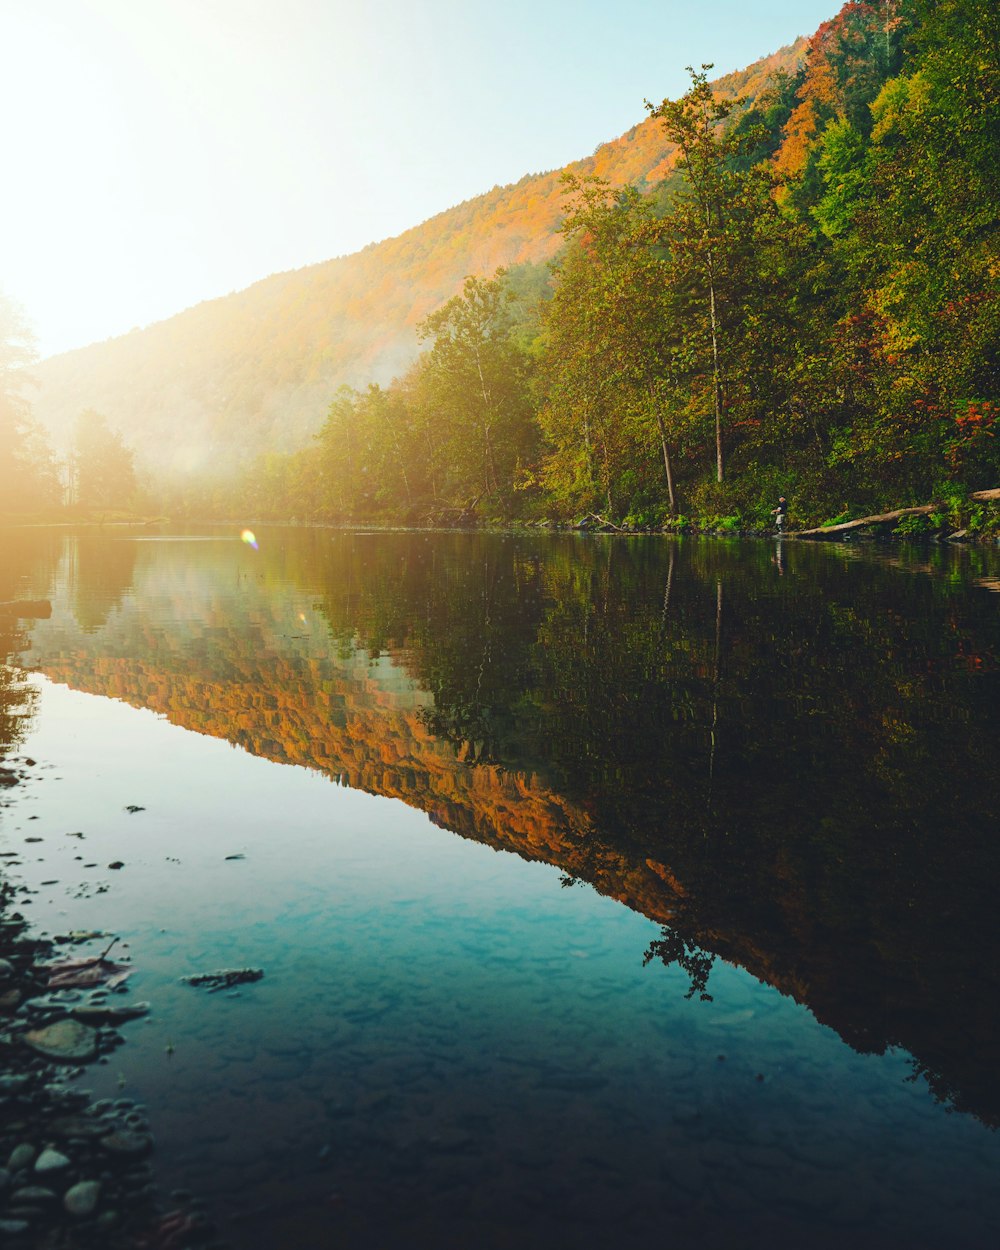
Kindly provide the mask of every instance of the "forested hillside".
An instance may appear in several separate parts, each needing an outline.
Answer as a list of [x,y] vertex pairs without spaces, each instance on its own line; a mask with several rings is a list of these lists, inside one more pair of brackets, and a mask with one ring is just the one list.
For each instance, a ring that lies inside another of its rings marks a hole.
[[291,456],[265,458],[215,507],[252,515],[335,521],[573,520],[590,514],[631,527],[684,525],[691,516],[722,529],[764,525],[780,497],[790,498],[792,525],[858,517],[911,503],[935,506],[901,521],[903,530],[952,525],[989,530],[998,514],[969,495],[1000,482],[1000,11],[992,0],[851,0],[811,38],[802,70],[776,73],[752,101],[720,93],[698,69],[685,96],[648,108],[672,154],[669,178],[621,183],[578,169],[563,174],[562,240],[544,299],[533,298],[520,269],[475,278],[419,326],[427,350],[393,385],[337,394],[316,446]]
[[[568,522],[592,515],[628,528],[764,526],[782,496],[793,528],[922,504],[923,514],[900,518],[903,532],[950,525],[988,533],[1000,527],[1000,509],[970,496],[1000,484],[1000,12],[994,0],[850,0],[801,47],[794,45],[740,74],[713,83],[703,65],[681,98],[647,105],[647,120],[566,171],[525,177],[351,257],[276,277],[129,336],[43,363],[35,415],[62,432],[88,407],[159,473],[148,501],[178,514],[341,523]],[[30,432],[23,406],[15,410],[23,454]]]
[[[136,449],[140,461],[183,471],[244,461],[265,450],[289,450],[303,446],[318,429],[340,384],[387,383],[409,365],[419,350],[416,325],[459,290],[466,275],[490,276],[498,266],[538,264],[551,258],[562,242],[557,230],[564,211],[560,171],[532,175],[456,206],[397,237],[372,245],[359,253],[265,279],[244,291],[207,302],[149,328],[44,361],[33,370],[41,386],[32,396],[36,414],[62,448],[81,409],[95,408]],[[654,185],[669,171],[673,146],[659,125],[648,119],[571,167],[578,176],[599,175],[615,185]],[[757,95],[775,71],[795,72],[805,44],[801,40],[742,72],[719,80],[715,88],[724,96]]]

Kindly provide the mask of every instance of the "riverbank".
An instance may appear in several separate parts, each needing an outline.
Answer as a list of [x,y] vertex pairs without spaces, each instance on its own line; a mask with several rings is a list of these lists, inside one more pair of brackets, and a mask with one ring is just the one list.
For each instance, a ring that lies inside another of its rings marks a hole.
[[0,527],[37,527],[94,528],[103,530],[111,527],[142,528],[168,523],[169,518],[161,514],[136,513],[120,509],[89,509],[72,507],[10,512],[0,511]]

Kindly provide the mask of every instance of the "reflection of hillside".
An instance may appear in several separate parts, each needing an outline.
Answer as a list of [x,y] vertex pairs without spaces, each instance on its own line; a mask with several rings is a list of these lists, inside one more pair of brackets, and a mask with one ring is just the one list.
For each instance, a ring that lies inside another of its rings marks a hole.
[[358,653],[334,675],[328,665],[301,666],[269,657],[251,680],[213,681],[210,676],[175,673],[154,662],[92,657],[79,653],[42,661],[47,676],[72,687],[150,709],[188,729],[228,740],[257,756],[318,771],[349,787],[399,799],[424,810],[440,825],[494,845],[523,850],[533,859],[556,855],[573,829],[580,837],[589,823],[573,806],[527,777],[507,773],[496,767],[467,768],[450,744],[432,736],[420,712],[430,701],[417,691],[399,693],[383,688],[370,671],[365,653]]
[[901,1045],[917,1056],[936,1092],[991,1121],[1000,1120],[995,1043],[1000,960],[993,894],[1000,875],[1000,762],[996,756],[1000,632],[989,594],[970,599],[943,579],[909,577],[811,549],[789,553],[783,575],[800,579],[794,596],[784,594],[767,547],[556,542],[537,544],[479,536],[352,538],[313,534],[250,565],[236,548],[146,552],[138,563],[135,588],[98,634],[87,634],[61,609],[33,631],[39,664],[52,679],[160,712],[175,723],[237,743],[255,754],[317,770],[344,784],[403,800],[465,837],[552,864],[792,995],[861,1051]]

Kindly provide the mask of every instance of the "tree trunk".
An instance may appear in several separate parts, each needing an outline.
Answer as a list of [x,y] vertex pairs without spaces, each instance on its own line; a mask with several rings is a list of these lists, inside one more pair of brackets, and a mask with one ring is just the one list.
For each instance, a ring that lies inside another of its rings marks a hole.
[[721,422],[722,405],[719,360],[715,286],[711,256],[709,262],[709,301],[713,370],[713,395],[715,426],[717,472],[717,482],[721,484],[723,480],[723,460]]
[[656,416],[659,433],[669,501],[670,514],[672,518],[677,516],[676,502],[671,462],[665,427],[659,406],[656,401],[654,389],[647,375],[647,391]]

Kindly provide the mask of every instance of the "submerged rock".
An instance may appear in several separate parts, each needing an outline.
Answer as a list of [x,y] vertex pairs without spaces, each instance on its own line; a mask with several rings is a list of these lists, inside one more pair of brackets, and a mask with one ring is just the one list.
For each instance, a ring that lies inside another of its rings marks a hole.
[[262,969],[244,968],[242,969],[223,969],[211,972],[188,975],[181,978],[182,982],[194,986],[203,986],[208,988],[209,992],[214,992],[231,987],[235,985],[254,982],[262,979],[264,974]]
[[100,1181],[81,1181],[70,1188],[63,1197],[63,1206],[69,1214],[78,1217],[85,1217],[93,1213],[97,1206],[100,1193]]
[[34,1205],[40,1204],[45,1205],[56,1201],[57,1196],[54,1191],[45,1187],[32,1185],[23,1187],[16,1190],[11,1194],[11,1200],[13,1204],[25,1205],[29,1204]]
[[36,1157],[36,1148],[30,1143],[22,1142],[13,1149],[9,1157],[7,1166],[11,1173],[15,1173],[31,1165]]
[[114,1004],[92,1001],[86,1004],[73,1008],[73,1016],[81,1020],[96,1022],[101,1021],[122,1022],[146,1015],[150,1009],[150,1003],[145,1001],[132,1003]]
[[36,1173],[42,1174],[60,1171],[70,1166],[71,1160],[59,1151],[50,1147],[43,1150],[36,1160],[34,1167]]
[[148,1134],[121,1129],[101,1138],[101,1145],[112,1154],[134,1157],[140,1157],[150,1152],[152,1148],[152,1139]]
[[80,1063],[92,1061],[97,1055],[97,1034],[95,1030],[73,1019],[65,1019],[25,1034],[25,1042],[38,1053],[57,1062],[66,1063]]

